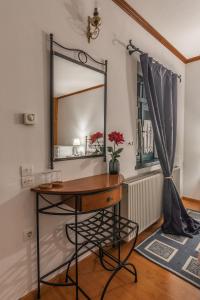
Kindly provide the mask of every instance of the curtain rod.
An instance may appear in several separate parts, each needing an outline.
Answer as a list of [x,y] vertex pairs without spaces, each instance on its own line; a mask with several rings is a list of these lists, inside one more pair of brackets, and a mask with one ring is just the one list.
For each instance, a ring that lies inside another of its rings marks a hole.
[[[129,44],[127,45],[127,49],[129,53],[129,55],[131,55],[136,52],[140,53],[141,54],[145,54],[145,52],[144,52],[133,44],[132,45],[132,40],[129,40]],[[176,73],[172,71],[172,73],[176,74],[178,78],[180,81],[181,83],[181,75]],[[153,58],[153,61],[159,63],[158,61]]]

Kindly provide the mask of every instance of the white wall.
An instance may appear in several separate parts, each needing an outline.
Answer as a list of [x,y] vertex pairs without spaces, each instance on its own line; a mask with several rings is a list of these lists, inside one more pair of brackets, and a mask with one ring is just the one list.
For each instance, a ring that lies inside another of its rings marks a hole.
[[[118,7],[111,1],[105,0],[99,1],[101,6],[102,28],[98,39],[88,44],[85,34],[87,23],[87,16],[93,14],[94,1],[76,0],[44,0],[40,1],[26,0],[13,1],[9,0],[0,0],[0,34],[1,38],[0,49],[0,104],[0,133],[1,147],[0,164],[1,168],[0,183],[0,299],[9,300],[16,300],[23,294],[35,287],[36,277],[35,254],[35,243],[23,243],[22,233],[24,229],[35,226],[35,205],[34,194],[27,190],[21,190],[19,168],[21,164],[29,163],[34,165],[35,172],[40,172],[48,167],[49,139],[49,114],[48,69],[47,34],[53,32],[57,40],[69,47],[82,48],[98,59],[108,59],[108,131],[115,129],[124,132],[126,139],[136,141],[136,72],[137,68],[136,59],[128,55],[125,47],[129,39],[133,39],[134,43],[159,60],[165,65],[182,75],[182,82],[179,86],[178,111],[178,133],[176,161],[182,166],[183,152],[184,85],[185,66],[165,48],[130,18]],[[44,256],[42,263],[46,270],[52,264],[62,261],[70,249],[62,240],[62,231],[55,230],[57,222],[62,222],[55,217],[55,222],[50,221],[49,217],[42,217],[42,239],[43,243],[42,252]],[[92,159],[61,162],[56,164],[56,168],[61,169],[65,180],[106,172],[106,167],[102,159]],[[138,174],[135,170],[135,146],[125,146],[121,159],[121,171],[126,178]],[[30,127],[21,124],[20,117],[23,112],[37,112],[37,125]]]
[[200,86],[199,82],[200,74],[200,61],[191,63],[186,66],[186,88],[185,111],[185,127],[184,158],[184,185],[183,194],[188,197],[200,200],[200,137],[199,139],[200,131]]

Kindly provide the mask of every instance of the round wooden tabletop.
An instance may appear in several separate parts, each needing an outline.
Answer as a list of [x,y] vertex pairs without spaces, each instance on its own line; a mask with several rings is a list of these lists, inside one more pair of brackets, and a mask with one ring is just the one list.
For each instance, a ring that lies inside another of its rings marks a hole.
[[102,175],[98,175],[87,177],[82,178],[74,180],[68,181],[63,182],[63,186],[49,189],[42,189],[38,187],[34,188],[30,190],[36,193],[49,194],[57,195],[55,194],[71,194],[69,195],[76,194],[84,194],[98,192],[108,190],[119,186],[123,183],[124,177],[120,174],[121,175],[100,174]]

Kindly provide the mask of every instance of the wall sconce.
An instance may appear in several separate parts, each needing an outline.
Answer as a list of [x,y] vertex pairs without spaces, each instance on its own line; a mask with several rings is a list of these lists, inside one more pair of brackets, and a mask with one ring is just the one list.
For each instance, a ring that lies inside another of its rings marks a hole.
[[93,39],[93,40],[97,38],[99,36],[101,21],[101,19],[99,15],[98,9],[99,8],[95,7],[93,15],[93,17],[88,16],[88,22],[87,33],[88,43],[90,43],[90,40]]

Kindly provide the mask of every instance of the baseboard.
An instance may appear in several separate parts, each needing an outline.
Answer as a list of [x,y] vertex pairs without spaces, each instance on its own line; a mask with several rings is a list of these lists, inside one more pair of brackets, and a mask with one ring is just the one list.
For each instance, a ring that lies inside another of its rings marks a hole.
[[[37,288],[34,289],[18,299],[19,300],[35,300],[36,298],[37,292]],[[62,271],[60,271],[62,272],[56,275],[56,276],[49,280],[49,282],[55,282],[53,283],[60,281],[64,278],[65,278],[66,270]],[[87,251],[89,252],[85,254],[80,258],[79,257],[79,262],[89,257],[92,253],[91,251]],[[49,286],[44,284],[41,284],[41,290],[48,289],[49,289]],[[74,267],[75,262],[72,262],[70,269]],[[95,247],[93,251],[97,251],[97,247],[96,249]]]
[[[37,295],[37,289],[33,289],[33,290],[29,292],[29,293],[25,295],[18,299],[21,300],[36,300],[37,298],[36,299]],[[60,281],[58,280],[62,280],[61,279],[64,274],[64,271],[54,277],[50,280],[49,281],[49,282],[53,282],[54,283]],[[44,292],[45,289],[49,289],[50,287],[46,285],[42,284],[41,286],[41,290]]]
[[196,203],[200,203],[200,199],[196,199],[185,196],[182,196],[182,200],[191,201]]

